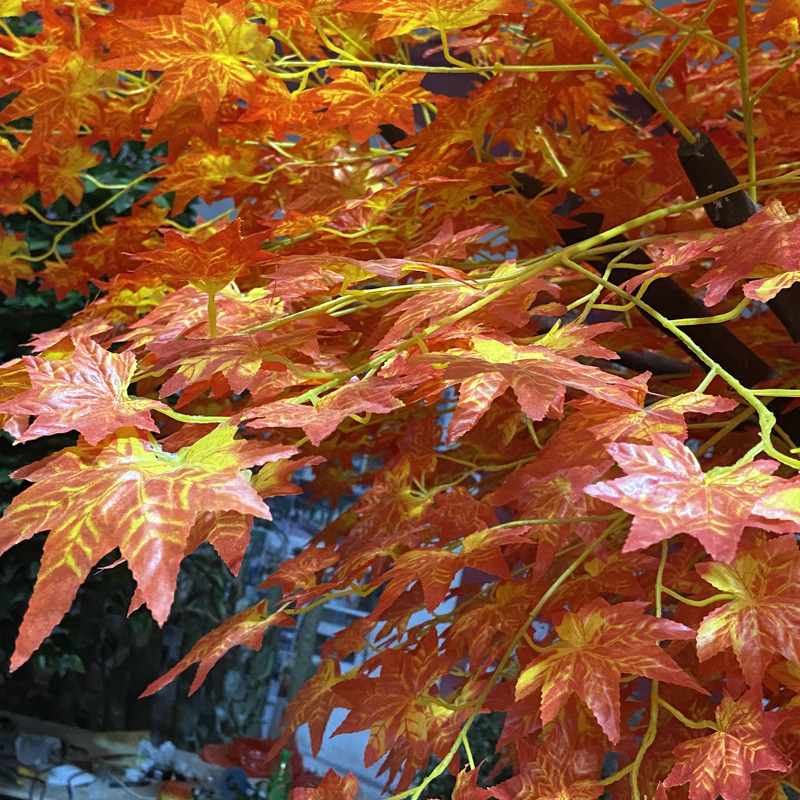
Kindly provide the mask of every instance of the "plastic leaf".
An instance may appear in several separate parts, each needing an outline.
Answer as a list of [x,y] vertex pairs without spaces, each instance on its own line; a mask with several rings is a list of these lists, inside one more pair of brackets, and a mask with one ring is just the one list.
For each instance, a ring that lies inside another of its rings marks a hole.
[[550,651],[536,658],[521,671],[516,686],[516,700],[522,699],[541,687],[542,692],[541,713],[542,723],[553,720],[572,693],[578,695],[590,709],[611,742],[618,743],[620,739],[619,683],[622,674],[644,676],[703,691],[657,643],[665,639],[694,639],[694,631],[681,624],[644,615],[645,602],[626,602],[611,606],[601,598],[580,608],[577,613],[567,612],[556,630],[559,639]]
[[800,555],[794,535],[786,535],[742,552],[730,565],[715,563],[700,564],[695,568],[705,580],[719,590],[733,595],[733,599],[706,616],[698,628],[696,649],[702,662],[729,647],[735,652],[745,678],[751,686],[760,686],[770,661],[775,654],[780,654],[790,661],[800,663],[800,638],[796,635],[800,627]]
[[179,565],[196,518],[210,510],[229,510],[270,519],[269,510],[240,470],[285,452],[287,448],[243,448],[251,443],[233,441],[235,427],[219,427],[193,445],[172,454],[151,443],[134,438],[118,439],[102,448],[74,448],[13,474],[35,482],[12,502],[0,522],[0,553],[44,530],[49,530],[34,592],[20,629],[11,665],[14,670],[28,658],[68,610],[79,586],[99,559],[118,547],[133,573],[139,598],[145,601],[159,625],[165,621],[173,599]]
[[707,736],[680,743],[674,750],[678,760],[663,784],[667,787],[678,786],[689,781],[689,800],[696,800],[750,800],[751,774],[760,770],[776,770],[784,773],[792,764],[771,741],[773,733],[781,721],[781,715],[763,710],[760,686],[752,689],[736,701],[726,693],[716,711],[716,719],[719,731]]
[[165,280],[179,285],[187,283],[208,294],[219,292],[241,273],[251,267],[271,259],[272,255],[262,250],[263,237],[256,235],[242,238],[240,232],[240,222],[237,220],[201,242],[172,230],[167,230],[165,234],[164,247],[156,251],[133,254],[140,260],[147,262],[148,266],[140,268],[143,275],[156,274]]
[[391,81],[370,84],[364,72],[331,68],[328,72],[328,77],[333,79],[332,83],[325,84],[317,93],[328,105],[325,115],[325,123],[330,126],[347,125],[354,142],[363,142],[377,130],[379,124],[394,124],[402,129],[414,131],[413,104],[431,101],[434,96],[420,86],[422,75],[409,73],[403,74]]
[[128,53],[108,60],[98,66],[104,69],[127,70],[163,70],[161,89],[148,117],[149,121],[157,119],[175,102],[195,93],[205,117],[212,118],[224,97],[231,91],[243,96],[254,77],[247,65],[247,53],[255,47],[260,36],[257,26],[246,18],[243,0],[233,0],[218,7],[204,0],[186,0],[181,15],[166,15],[140,20],[127,20],[124,24],[142,35]]
[[74,430],[80,431],[91,445],[95,444],[122,427],[129,426],[152,431],[159,430],[149,412],[168,407],[158,401],[128,396],[127,389],[136,368],[136,357],[131,353],[112,353],[91,340],[82,340],[75,344],[74,351],[65,360],[60,360],[35,356],[23,356],[22,360],[31,381],[31,388],[0,405],[0,412],[35,415],[36,419],[20,437],[19,441],[26,441],[42,436]]
[[665,434],[653,435],[653,446],[611,443],[605,448],[626,473],[626,477],[595,484],[583,490],[588,494],[612,504],[635,516],[623,552],[644,548],[683,532],[696,538],[714,559],[728,563],[734,558],[743,529],[749,525],[764,526],[765,522],[753,508],[758,497],[766,492],[778,479],[769,477],[778,467],[777,461],[759,460],[736,468],[716,467],[704,473],[693,453],[678,440]]
[[358,778],[352,773],[347,773],[344,777],[338,775],[330,768],[317,787],[311,788],[298,787],[292,790],[291,800],[354,800],[358,792],[359,784]]
[[492,14],[502,14],[519,13],[526,10],[526,6],[518,0],[480,0],[476,3],[465,0],[387,0],[349,0],[340,7],[352,11],[360,11],[381,14],[381,19],[375,30],[374,40],[407,33],[417,28],[431,27],[437,30],[446,30],[472,26],[484,21]]
[[296,621],[282,610],[268,613],[268,599],[263,599],[255,605],[238,613],[201,638],[184,657],[170,670],[148,686],[141,696],[148,696],[160,690],[190,666],[196,663],[200,664],[189,691],[190,695],[198,689],[208,673],[221,657],[233,647],[242,644],[249,646],[254,650],[259,650],[262,644],[264,634],[270,626],[293,626]]

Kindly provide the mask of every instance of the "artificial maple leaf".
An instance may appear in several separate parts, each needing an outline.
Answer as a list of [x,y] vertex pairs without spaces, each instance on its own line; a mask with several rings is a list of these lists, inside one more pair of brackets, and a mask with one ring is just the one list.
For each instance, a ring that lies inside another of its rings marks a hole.
[[423,75],[404,72],[391,81],[379,81],[373,86],[363,72],[349,69],[330,68],[326,75],[333,80],[316,91],[327,106],[324,116],[325,124],[329,126],[347,125],[354,142],[364,142],[375,132],[380,124],[394,124],[407,130],[414,130],[413,104],[433,101],[434,96],[420,86]]
[[[319,355],[312,338],[321,335],[321,330],[346,330],[345,326],[332,319],[303,319],[289,329],[258,331],[252,334],[221,336],[211,339],[198,338],[150,343],[147,348],[160,359],[148,367],[159,371],[177,368],[176,372],[163,383],[159,393],[162,398],[182,391],[188,386],[208,379],[218,372],[224,376],[233,391],[241,395],[267,373],[267,366],[282,373],[290,369],[287,364],[294,368],[290,372],[301,373],[305,367],[297,356],[298,352]],[[300,374],[295,374],[295,383],[305,382]],[[314,367],[312,362],[306,367],[310,372]]]
[[201,638],[183,658],[171,669],[147,687],[140,697],[154,694],[173,680],[190,666],[196,663],[200,664],[189,691],[190,695],[198,689],[211,669],[225,653],[235,646],[243,644],[257,651],[262,645],[264,633],[272,626],[291,626],[295,624],[294,618],[281,609],[270,613],[268,609],[269,600],[265,598],[254,605],[238,613]]
[[75,50],[61,46],[52,51],[45,62],[24,70],[9,80],[12,90],[21,91],[0,114],[0,123],[31,116],[33,127],[33,144],[37,147],[55,132],[63,136],[65,142],[74,142],[81,126],[99,123],[102,91],[112,90],[117,81],[110,75],[103,75],[94,68],[94,44],[90,42]]
[[330,768],[317,787],[311,788],[298,787],[293,789],[290,800],[354,800],[358,792],[359,786],[358,778],[351,772],[341,777]]
[[516,741],[517,758],[520,764],[519,774],[492,787],[486,796],[504,800],[520,800],[524,797],[535,798],[539,800],[596,800],[603,792],[600,776],[606,749],[599,731],[593,736],[586,733],[597,728],[586,718],[587,712],[570,704],[569,713],[560,715],[558,719],[544,727],[542,745],[536,750],[523,739]]
[[323,658],[315,674],[304,684],[303,691],[290,700],[284,715],[287,725],[287,732],[294,731],[303,725],[308,725],[312,754],[316,757],[321,749],[325,731],[332,709],[340,705],[332,689],[341,679],[339,663],[330,658]]
[[134,253],[134,257],[148,264],[140,270],[143,275],[157,274],[166,281],[180,285],[187,283],[208,294],[214,294],[220,291],[245,270],[272,259],[272,255],[262,250],[263,237],[258,234],[242,238],[240,231],[240,223],[238,219],[202,242],[172,230],[165,232],[164,247],[155,251]]
[[[797,244],[800,233],[800,219],[791,217],[778,199],[771,199],[764,208],[738,226],[725,230],[716,230],[710,234],[702,234],[688,242],[679,241],[654,247],[654,267],[625,285],[630,291],[652,275],[667,275],[687,269],[691,261],[710,259],[714,265],[693,285],[707,288],[702,300],[707,307],[719,303],[738,280],[748,277],[759,266],[792,273],[800,266],[800,259],[797,254]],[[759,296],[760,292],[765,294],[758,299],[769,299],[781,288],[786,288],[781,284],[768,284],[775,292],[759,288],[760,281],[750,287],[748,296]]]
[[46,206],[52,205],[62,194],[75,206],[80,204],[84,194],[84,185],[81,173],[97,165],[102,159],[102,155],[90,151],[80,143],[67,147],[47,146],[43,151],[36,154],[37,167],[39,178],[42,201]]
[[[428,719],[423,702],[430,697],[429,691],[438,679],[449,671],[451,664],[440,655],[436,630],[431,630],[411,653],[390,649],[376,656],[381,667],[381,677],[356,677],[340,681],[334,685],[334,691],[349,710],[349,714],[334,733],[352,733],[370,729],[369,740],[364,752],[364,762],[368,767],[393,747],[401,736],[411,742],[424,742],[428,735]],[[367,704],[363,698],[371,698]]]
[[657,643],[664,639],[693,639],[696,632],[679,623],[643,615],[646,602],[625,602],[612,606],[599,598],[576,612],[567,612],[560,624],[554,626],[559,640],[522,669],[516,683],[516,700],[525,697],[538,688],[542,689],[541,717],[544,724],[553,720],[572,693],[577,694],[588,706],[612,743],[618,743],[620,739],[619,683],[622,674],[645,676],[705,692]]
[[774,770],[785,773],[792,764],[772,743],[772,736],[782,719],[778,713],[764,711],[760,685],[752,688],[736,701],[726,692],[715,713],[718,731],[710,735],[680,743],[674,751],[678,761],[662,784],[667,787],[678,786],[689,781],[689,800],[713,800],[719,796],[724,800],[750,800],[751,773],[761,770]]
[[381,19],[376,28],[373,38],[377,40],[406,33],[418,28],[431,28],[442,31],[472,26],[485,21],[489,16],[497,14],[514,14],[526,11],[527,7],[518,0],[480,0],[474,3],[463,0],[402,0],[349,0],[340,5],[341,9],[381,14]]
[[0,412],[35,415],[36,419],[20,437],[20,441],[26,441],[42,436],[78,429],[92,446],[120,428],[130,426],[157,432],[158,427],[151,417],[151,410],[168,409],[165,404],[144,398],[128,397],[127,390],[137,364],[135,356],[131,353],[112,353],[89,339],[77,341],[71,354],[64,360],[23,355],[22,360],[31,382],[31,388],[0,405]]
[[634,519],[622,552],[645,548],[680,533],[685,533],[696,538],[714,559],[728,563],[735,557],[739,541],[745,526],[771,527],[754,508],[757,498],[770,490],[780,479],[770,477],[779,464],[770,460],[760,460],[737,467],[715,467],[704,473],[694,454],[676,438],[661,433],[653,435],[653,446],[616,443],[606,444],[606,450],[626,473],[626,477],[595,484],[584,489],[586,493],[620,508],[633,515]]
[[9,297],[14,297],[17,279],[34,280],[35,276],[30,261],[26,259],[29,254],[28,247],[20,235],[16,234],[6,234],[0,230],[0,291]]
[[403,406],[402,402],[393,395],[407,388],[403,380],[374,377],[348,383],[324,396],[315,406],[301,405],[279,400],[269,404],[248,409],[240,417],[250,427],[258,428],[269,427],[302,427],[313,444],[317,445],[334,431],[343,419],[351,415],[364,412],[387,413]]
[[507,344],[489,336],[477,335],[471,337],[471,350],[455,349],[442,353],[418,354],[408,360],[408,366],[420,365],[443,366],[441,378],[452,383],[460,383],[459,400],[448,427],[447,442],[451,443],[472,429],[496,398],[512,387],[522,410],[531,420],[537,421],[549,416],[561,416],[567,387],[571,386],[616,405],[639,409],[630,396],[633,388],[629,382],[591,366],[585,365],[543,346]]
[[436,548],[428,548],[412,550],[399,556],[395,561],[389,575],[390,581],[383,591],[374,614],[379,614],[413,583],[419,580],[423,587],[426,609],[431,613],[443,602],[457,573],[464,568],[471,567],[504,579],[511,579],[511,574],[499,546],[505,543],[516,543],[527,532],[527,528],[522,527],[506,531],[484,530],[470,534],[464,538],[460,552]]
[[137,583],[138,599],[146,602],[159,625],[166,619],[174,593],[179,565],[196,518],[210,510],[229,510],[270,519],[269,510],[240,471],[246,467],[296,453],[295,449],[234,440],[234,426],[220,426],[191,446],[171,455],[157,445],[135,438],[119,438],[102,447],[68,449],[13,474],[36,483],[16,497],[0,521],[0,553],[44,530],[49,530],[34,592],[21,626],[11,665],[14,670],[30,656],[68,609],[86,575],[98,560],[118,546]]
[[131,44],[130,51],[99,64],[97,68],[119,70],[155,70],[162,72],[160,88],[147,120],[156,120],[175,102],[195,94],[205,117],[211,120],[222,101],[231,92],[243,98],[254,77],[247,65],[248,55],[266,35],[247,19],[243,0],[232,0],[218,7],[204,0],[186,0],[180,15],[164,15],[142,20],[127,20],[121,23],[140,34]]
[[706,616],[698,628],[697,649],[699,660],[703,661],[730,647],[735,653],[749,686],[760,686],[772,657],[779,653],[790,661],[800,663],[800,641],[793,632],[800,630],[800,555],[794,535],[782,536],[742,552],[731,564],[705,563],[697,565],[696,569],[703,579],[721,591],[733,595],[733,599]]

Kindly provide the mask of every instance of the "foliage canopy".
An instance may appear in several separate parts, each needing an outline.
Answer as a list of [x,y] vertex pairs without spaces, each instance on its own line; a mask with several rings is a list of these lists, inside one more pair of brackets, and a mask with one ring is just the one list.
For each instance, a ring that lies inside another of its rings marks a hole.
[[[31,354],[0,365],[0,424],[18,442],[74,432],[75,443],[13,473],[30,483],[0,519],[0,552],[47,530],[43,561],[10,667],[24,663],[57,626],[95,563],[117,549],[138,583],[131,609],[146,605],[160,624],[169,614],[181,559],[207,541],[236,573],[255,517],[270,518],[267,498],[305,491],[313,502],[357,497],[308,547],[266,580],[284,593],[277,606],[262,600],[203,637],[149,693],[198,663],[195,687],[222,656],[330,599],[381,592],[374,611],[326,643],[318,672],[288,709],[286,735],[307,722],[317,748],[334,707],[349,711],[340,732],[369,730],[368,763],[380,759],[396,797],[419,796],[411,782],[433,755],[439,762],[425,782],[450,769],[458,800],[613,797],[769,800],[800,784],[800,559],[795,532],[800,526],[798,375],[800,248],[796,130],[800,113],[800,6],[793,0],[704,0],[663,8],[646,0],[391,0],[150,0],[0,1],[0,61],[2,72],[0,290],[12,296],[19,280],[89,300],[64,326],[33,337]],[[505,715],[498,766],[512,775],[488,790],[467,744],[470,727],[488,712]],[[297,790],[307,800],[355,796],[355,780],[330,774],[318,789]],[[108,184],[112,159],[149,152],[138,176]],[[230,210],[192,225],[181,212],[196,197]],[[22,236],[26,218],[52,227],[47,243]],[[369,646],[365,665],[343,673],[339,662]],[[87,213],[73,213],[93,188],[106,193]]]

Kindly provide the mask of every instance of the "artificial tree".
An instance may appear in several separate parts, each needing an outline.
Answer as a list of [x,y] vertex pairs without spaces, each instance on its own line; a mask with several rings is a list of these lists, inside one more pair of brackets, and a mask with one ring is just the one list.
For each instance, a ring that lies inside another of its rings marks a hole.
[[[413,797],[445,770],[457,774],[454,798],[546,798],[776,798],[798,782],[797,692],[800,688],[800,560],[795,535],[800,519],[796,282],[800,276],[796,228],[799,10],[793,0],[711,0],[662,8],[644,0],[605,4],[590,0],[337,0],[216,3],[200,0],[33,2],[5,0],[0,51],[8,98],[2,113],[3,212],[36,216],[56,230],[49,246],[36,249],[8,229],[0,241],[0,288],[12,294],[19,278],[57,292],[91,292],[91,301],[64,326],[32,338],[33,354],[0,366],[3,429],[18,442],[77,431],[77,443],[14,473],[30,483],[0,520],[0,551],[49,530],[38,578],[10,665],[16,669],[48,638],[97,560],[117,550],[138,583],[131,609],[146,605],[160,624],[168,617],[181,558],[208,541],[235,573],[254,517],[269,517],[269,497],[306,491],[310,502],[358,496],[309,546],[265,581],[283,590],[280,603],[261,601],[205,636],[148,693],[199,663],[194,685],[237,643],[259,648],[263,636],[332,598],[381,593],[374,610],[324,646],[318,672],[288,708],[285,735],[306,723],[318,748],[333,708],[349,710],[340,731],[370,730],[366,761],[382,758],[394,798]],[[475,721],[490,713],[504,718],[496,769],[504,778],[489,789],[467,744]],[[167,144],[158,165],[119,185],[98,177],[106,153]],[[230,211],[190,226],[177,218],[193,198],[233,201]],[[55,213],[60,197],[76,206],[90,184],[111,194],[76,220]],[[354,797],[356,781],[332,774],[302,798]],[[366,646],[372,653],[362,666],[343,674],[338,663]],[[439,761],[418,787],[411,784],[432,756]]]

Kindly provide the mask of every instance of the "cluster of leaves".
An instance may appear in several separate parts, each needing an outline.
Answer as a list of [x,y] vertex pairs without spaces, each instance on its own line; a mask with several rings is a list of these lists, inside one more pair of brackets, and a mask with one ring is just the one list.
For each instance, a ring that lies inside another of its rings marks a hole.
[[[446,769],[456,775],[454,798],[621,798],[772,799],[800,783],[796,708],[800,689],[800,503],[796,371],[798,251],[796,121],[800,108],[800,11],[794,1],[712,0],[658,9],[648,1],[399,0],[190,0],[114,1],[0,0],[0,60],[7,95],[0,116],[1,213],[36,218],[56,231],[41,252],[8,227],[0,235],[0,290],[12,296],[19,280],[92,298],[66,324],[31,338],[32,354],[0,365],[0,423],[18,443],[76,432],[78,442],[13,473],[29,483],[0,519],[0,552],[48,530],[41,566],[10,665],[15,670],[45,642],[97,562],[118,551],[137,583],[130,610],[146,605],[159,625],[168,618],[181,559],[207,541],[236,573],[254,517],[270,518],[266,499],[301,491],[293,472],[313,473],[310,495],[336,506],[358,486],[358,500],[265,582],[282,590],[282,600],[245,609],[199,641],[149,694],[198,663],[194,687],[235,644],[260,648],[264,634],[332,598],[381,593],[373,611],[326,644],[319,671],[287,710],[286,734],[307,723],[316,749],[334,707],[349,711],[338,731],[370,731],[365,760],[380,760],[395,797],[419,796]],[[505,715],[492,789],[482,787],[469,730],[486,713]],[[136,178],[109,184],[102,166],[122,152],[155,152],[166,146]],[[318,789],[296,790],[295,798],[353,798],[356,779],[329,774]],[[195,197],[228,201],[230,212],[190,226],[180,215]],[[69,214],[91,186],[109,193],[84,215]],[[339,663],[366,646],[373,652],[361,667],[343,673]],[[409,788],[432,756],[439,761],[420,786]]]

